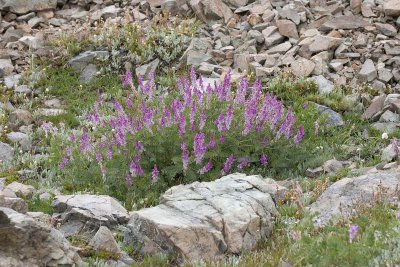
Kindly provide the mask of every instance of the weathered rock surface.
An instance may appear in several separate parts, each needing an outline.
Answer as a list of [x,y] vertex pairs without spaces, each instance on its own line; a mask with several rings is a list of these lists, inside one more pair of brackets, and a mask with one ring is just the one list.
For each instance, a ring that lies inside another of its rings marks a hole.
[[0,207],[0,266],[4,267],[15,266],[75,266],[82,263],[80,258],[75,249],[70,246],[68,242],[60,232],[53,228],[45,224],[41,223],[26,215],[17,212],[11,209]]
[[387,201],[389,202],[396,201],[399,193],[400,177],[400,172],[396,171],[390,172],[380,172],[368,174],[354,178],[345,178],[336,182],[327,189],[318,199],[307,208],[309,212],[319,214],[314,217],[313,221],[315,225],[322,226],[327,224],[331,220],[336,220],[341,217],[344,218],[349,218],[357,213],[357,208],[364,207],[372,205],[378,201]]
[[66,195],[56,196],[52,204],[55,214],[52,216],[61,224],[59,229],[65,236],[69,236],[78,234],[92,236],[96,233],[100,226],[106,226],[111,229],[114,229],[117,225],[126,223],[129,219],[128,211],[116,200],[110,196],[100,195],[88,195]]
[[129,230],[125,234],[125,243],[133,243],[142,247],[142,253],[153,253],[160,252],[170,254],[174,253],[187,260],[192,261],[222,258],[225,253],[236,253],[254,248],[257,242],[268,237],[274,226],[274,217],[278,215],[273,199],[282,195],[285,189],[270,179],[264,179],[259,176],[247,176],[243,174],[232,174],[212,182],[207,182],[176,186],[170,189],[162,196],[160,205],[154,207],[132,212],[130,221],[127,226]]
[[34,12],[39,11],[56,8],[57,2],[57,0],[1,0],[0,3],[0,10],[13,12],[14,13],[21,14],[25,14],[34,11]]
[[6,189],[8,189],[14,192],[18,197],[27,198],[31,198],[34,192],[36,191],[34,187],[30,185],[26,185],[18,182],[13,182],[6,186]]

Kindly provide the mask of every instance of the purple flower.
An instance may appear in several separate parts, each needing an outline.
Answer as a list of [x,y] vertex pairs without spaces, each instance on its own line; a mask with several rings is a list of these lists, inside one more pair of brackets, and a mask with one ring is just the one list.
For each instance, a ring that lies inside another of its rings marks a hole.
[[222,144],[225,142],[225,136],[223,135],[222,134],[219,138],[219,143]]
[[248,165],[249,161],[247,157],[245,157],[241,159],[241,161],[237,167],[238,170],[243,170]]
[[185,172],[188,168],[189,160],[189,155],[187,149],[186,144],[182,142],[181,144],[182,158],[183,169]]
[[262,166],[266,166],[268,163],[268,159],[267,155],[263,154],[260,156],[260,162]]
[[195,117],[197,109],[196,107],[196,103],[194,102],[192,102],[190,115],[189,119],[190,123],[191,131],[194,131],[195,129]]
[[76,138],[74,134],[72,132],[69,137],[71,143],[74,143],[76,140]]
[[205,137],[204,133],[199,133],[195,135],[194,140],[194,150],[195,160],[196,164],[200,164],[202,160],[203,159],[207,149],[207,147],[205,143]]
[[234,114],[234,110],[232,106],[230,106],[226,114],[225,121],[227,131],[228,130],[230,129],[230,126],[232,122]]
[[353,240],[356,236],[359,230],[359,226],[355,225],[350,225],[349,232],[349,243],[352,243]]
[[89,136],[86,131],[84,131],[81,137],[80,142],[80,152],[83,153],[88,153],[92,151],[92,147],[90,141]]
[[158,180],[159,173],[158,169],[156,165],[155,164],[152,172],[152,182],[153,184],[157,182]]
[[179,136],[181,136],[181,137],[185,135],[186,129],[186,118],[183,114],[180,116],[178,128],[179,128]]
[[210,160],[209,162],[197,172],[201,175],[202,175],[206,173],[212,169],[213,168],[213,164]]
[[138,140],[135,144],[136,149],[139,153],[139,154],[143,152],[144,151],[144,147],[142,143],[139,141]]
[[67,145],[66,150],[67,155],[71,161],[73,160],[72,149],[69,145],[68,147]]
[[301,142],[305,134],[303,126],[299,126],[297,132],[296,136],[294,138],[294,142],[297,143]]
[[228,157],[225,162],[223,169],[221,171],[221,175],[225,175],[230,171],[235,160],[235,157],[232,155]]
[[106,153],[106,156],[108,160],[111,160],[113,156],[112,144],[111,146],[110,144]]
[[213,133],[210,137],[210,140],[208,146],[209,149],[212,150],[216,148],[215,137]]
[[281,126],[276,135],[275,138],[278,139],[283,135],[287,138],[289,138],[293,133],[293,126],[295,122],[295,116],[293,115],[291,110],[290,109],[286,112],[286,116],[284,120],[281,125]]
[[140,157],[135,157],[135,159],[130,162],[129,170],[132,177],[141,176],[143,176],[143,171],[139,163],[140,159]]
[[131,71],[128,69],[123,76],[122,81],[122,87],[131,86],[131,87],[133,86],[132,75]]
[[239,84],[236,95],[234,102],[236,104],[244,104],[247,92],[248,87],[248,83],[247,79],[243,78],[242,78],[239,83]]
[[132,179],[130,175],[128,173],[125,177],[126,182],[128,186],[132,186],[133,182],[132,184]]
[[126,104],[128,108],[132,108],[133,102],[132,104],[132,100],[129,94],[126,99]]
[[59,168],[62,170],[64,170],[67,165],[68,165],[69,161],[67,157],[65,156],[64,156],[59,164]]
[[225,120],[225,116],[222,112],[218,117],[216,121],[215,122],[216,125],[219,132],[223,132],[226,131]]
[[199,130],[202,131],[205,125],[206,121],[206,115],[205,110],[202,110],[200,114],[200,117]]

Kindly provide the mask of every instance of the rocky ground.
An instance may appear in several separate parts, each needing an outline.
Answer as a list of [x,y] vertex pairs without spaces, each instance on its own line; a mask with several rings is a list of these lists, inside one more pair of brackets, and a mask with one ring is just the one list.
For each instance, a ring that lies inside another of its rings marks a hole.
[[[393,228],[378,233],[387,233],[398,228],[396,216],[387,215],[397,211],[400,178],[398,141],[400,120],[400,0],[297,0],[224,0],[111,1],[105,0],[0,0],[0,73],[1,85],[0,108],[0,266],[160,266],[192,264],[203,260],[207,266],[219,266],[218,259],[230,266],[299,266],[307,265],[328,266],[333,262],[318,262],[309,255],[295,259],[296,248],[288,246],[289,241],[313,250],[306,236],[318,232],[328,244],[333,233],[346,232],[341,247],[348,249],[347,226],[365,217],[371,219],[375,213],[365,209],[377,206],[386,212],[381,218],[396,218]],[[174,186],[163,193],[157,205],[127,204],[89,188],[76,193],[54,184],[54,180],[63,180],[42,164],[52,159],[50,144],[44,142],[42,122],[64,123],[64,127],[72,129],[79,124],[83,112],[99,91],[106,93],[120,83],[120,75],[127,69],[146,78],[152,72],[157,72],[157,89],[166,95],[172,89],[177,77],[192,67],[210,84],[221,83],[229,69],[233,69],[233,81],[245,76],[265,80],[279,97],[294,103],[298,97],[312,104],[319,116],[325,119],[324,125],[313,125],[326,139],[327,147],[316,142],[306,155],[313,163],[303,163],[304,171],[283,166],[293,177],[264,178],[258,175],[230,174],[214,181]],[[382,244],[382,251],[373,251],[374,258],[367,263],[371,266],[394,266],[400,264],[394,235]],[[343,266],[367,266],[345,258]],[[303,90],[311,83],[316,92]],[[301,226],[311,220],[312,230]],[[370,223],[376,233],[381,225]],[[388,219],[384,225],[392,225],[393,221]],[[340,250],[330,252],[340,257]],[[336,231],[329,230],[337,222]]]

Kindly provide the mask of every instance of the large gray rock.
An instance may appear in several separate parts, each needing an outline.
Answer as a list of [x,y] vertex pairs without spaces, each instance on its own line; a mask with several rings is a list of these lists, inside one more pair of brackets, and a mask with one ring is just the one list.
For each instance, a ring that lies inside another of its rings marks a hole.
[[8,208],[0,207],[0,267],[19,266],[74,266],[82,263],[78,254],[59,231],[45,224],[36,221],[28,215],[25,215]]
[[55,9],[57,4],[57,0],[0,0],[0,10],[14,12],[12,13],[23,14],[50,9]]
[[391,202],[397,202],[398,190],[400,183],[400,172],[396,171],[392,172],[380,172],[368,174],[354,178],[345,178],[336,182],[327,189],[318,199],[307,208],[309,212],[318,214],[313,219],[314,224],[318,226],[326,225],[331,220],[336,220],[341,217],[346,219],[355,215],[357,208],[370,206],[378,201]]
[[65,236],[69,236],[78,234],[90,236],[94,235],[101,225],[114,229],[117,225],[126,223],[129,219],[128,211],[115,199],[109,196],[101,195],[91,195],[85,194],[83,195],[64,195],[56,196],[52,204],[55,214],[52,216],[61,224],[59,229]]
[[133,212],[130,220],[127,226],[129,230],[125,234],[124,242],[140,246],[142,253],[158,253],[175,254],[186,260],[193,261],[222,258],[225,253],[237,253],[254,248],[259,241],[268,238],[274,225],[274,219],[278,214],[273,200],[283,194],[287,190],[270,179],[264,179],[259,176],[248,176],[236,173],[223,177],[213,182],[194,183],[187,185],[181,185],[170,188],[161,198],[160,205]]

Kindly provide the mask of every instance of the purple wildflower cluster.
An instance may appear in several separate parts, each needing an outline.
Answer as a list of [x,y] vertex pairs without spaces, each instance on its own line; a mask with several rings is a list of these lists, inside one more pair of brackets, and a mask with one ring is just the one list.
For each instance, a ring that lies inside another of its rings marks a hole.
[[[104,179],[107,175],[105,164],[117,155],[122,155],[128,158],[129,164],[125,177],[127,185],[132,185],[136,177],[149,177],[154,185],[159,179],[159,171],[166,165],[162,162],[158,162],[152,166],[147,165],[148,160],[146,152],[147,145],[151,144],[151,138],[160,134],[164,139],[179,140],[175,145],[179,148],[183,174],[190,169],[202,175],[214,170],[224,175],[236,170],[242,171],[247,168],[253,163],[244,152],[223,158],[216,156],[214,152],[224,151],[234,143],[240,148],[240,141],[246,138],[255,143],[260,166],[266,166],[269,160],[262,148],[282,138],[297,144],[303,139],[305,133],[302,126],[297,126],[297,134],[293,133],[296,123],[296,118],[292,110],[284,107],[277,97],[263,91],[262,83],[258,81],[251,85],[244,78],[239,81],[236,90],[232,90],[231,71],[226,74],[222,83],[206,84],[192,68],[189,79],[185,78],[177,80],[178,97],[161,97],[157,96],[154,89],[155,85],[154,74],[151,74],[148,81],[144,81],[142,77],[138,77],[138,87],[133,86],[132,72],[128,71],[123,75],[122,86],[132,89],[123,102],[115,100],[111,108],[100,96],[91,113],[87,115],[89,123],[99,129],[101,134],[84,130],[80,136],[71,138],[71,144],[59,166],[64,168],[73,160],[71,146],[78,152],[98,162]],[[43,125],[45,131],[50,131],[50,125]],[[166,134],[176,134],[175,138],[170,138]],[[212,151],[214,156],[208,156]]]

